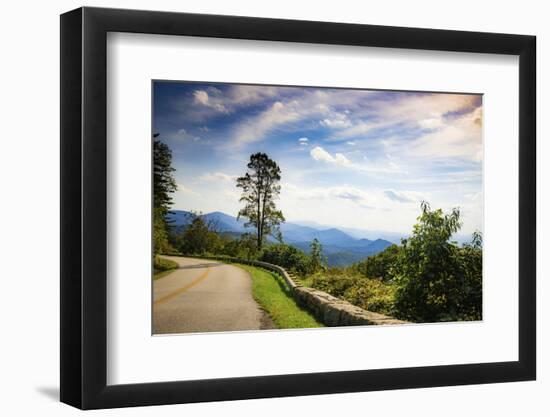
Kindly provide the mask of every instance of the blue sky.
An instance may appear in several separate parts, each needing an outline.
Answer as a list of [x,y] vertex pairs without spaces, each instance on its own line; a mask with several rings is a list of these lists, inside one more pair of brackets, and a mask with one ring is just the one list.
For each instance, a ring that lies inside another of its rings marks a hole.
[[476,95],[249,85],[155,81],[154,87],[153,129],[172,150],[176,181],[178,185],[173,208],[206,212],[219,211],[236,216],[239,209],[239,192],[235,185],[235,178],[244,174],[250,153],[266,152],[282,169],[281,194],[278,204],[288,221],[306,221],[331,226],[409,234],[419,213],[421,200],[426,200],[435,208],[460,207],[464,223],[462,233],[469,234],[482,228],[482,96]]

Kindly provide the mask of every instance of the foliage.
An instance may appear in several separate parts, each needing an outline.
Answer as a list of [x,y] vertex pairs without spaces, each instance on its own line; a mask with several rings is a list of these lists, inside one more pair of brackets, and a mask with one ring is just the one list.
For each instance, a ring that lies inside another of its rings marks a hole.
[[351,303],[367,310],[389,315],[392,311],[394,300],[395,287],[391,284],[387,284],[377,279],[370,279],[359,273],[349,270],[344,270],[336,268],[331,268],[323,272],[319,272],[308,277],[304,283],[312,287],[328,293],[336,297],[344,299]]
[[277,163],[269,158],[267,154],[263,153],[255,153],[250,156],[250,160],[247,166],[248,169],[244,176],[237,178],[237,187],[242,189],[242,193],[240,201],[245,203],[245,207],[239,211],[237,218],[244,217],[248,219],[244,227],[254,227],[256,230],[256,241],[257,249],[261,250],[265,240],[268,235],[273,235],[280,241],[282,240],[279,228],[280,223],[285,221],[284,217],[281,211],[276,209],[275,200],[279,196],[280,190],[279,182],[281,178],[281,171]]
[[161,254],[165,254],[173,252],[174,250],[171,244],[169,243],[167,227],[164,215],[162,213],[164,211],[157,207],[153,207],[153,246],[155,255]]
[[221,251],[222,254],[232,257],[249,260],[257,259],[258,253],[255,237],[252,235],[247,233],[242,235],[238,239],[226,240],[223,247]]
[[189,254],[221,253],[223,246],[223,241],[219,234],[215,230],[215,223],[206,221],[203,215],[195,213],[191,213],[192,218],[189,225],[185,229],[177,241],[178,243],[178,248],[183,254]]
[[310,259],[304,252],[290,245],[280,243],[267,246],[263,249],[259,260],[281,266],[289,271],[302,275],[306,275],[310,270]]
[[[172,204],[171,194],[175,192],[177,188],[175,180],[173,176],[174,169],[171,164],[172,160],[172,156],[170,148],[165,144],[156,138],[153,142],[153,250],[154,254],[165,253],[172,249],[168,241],[168,228],[165,218]],[[154,134],[153,137],[157,138],[159,134]]]
[[[153,195],[153,205],[167,213],[172,203],[171,193],[175,192],[177,189],[176,183],[172,173],[176,170],[171,166],[172,158],[172,154],[170,148],[160,140],[156,139],[153,143],[153,153],[154,157],[153,166],[153,180],[154,184]],[[154,134],[154,138],[158,137],[158,134]]]
[[387,282],[391,281],[392,275],[391,267],[395,262],[400,252],[400,247],[394,244],[390,246],[383,251],[375,255],[370,256],[365,260],[351,266],[351,269],[360,273],[369,278],[375,278]]
[[326,258],[323,254],[323,249],[321,244],[317,238],[314,238],[310,245],[311,252],[310,253],[309,272],[312,273],[322,270],[326,269]]
[[277,327],[282,329],[297,328],[306,328],[323,327],[323,324],[317,321],[313,315],[303,308],[299,306],[292,296],[291,291],[284,280],[276,274],[256,267],[245,265],[236,265],[249,272],[252,278],[252,292],[254,298],[262,308],[271,318]]
[[394,280],[397,286],[395,305],[395,313],[400,318],[417,322],[432,322],[462,320],[481,320],[482,266],[481,234],[475,233],[472,244],[461,247],[450,241],[451,236],[459,230],[461,226],[459,209],[453,209],[450,214],[444,214],[441,209],[431,210],[429,204],[422,202],[422,212],[410,238],[403,240],[401,250],[393,266]]

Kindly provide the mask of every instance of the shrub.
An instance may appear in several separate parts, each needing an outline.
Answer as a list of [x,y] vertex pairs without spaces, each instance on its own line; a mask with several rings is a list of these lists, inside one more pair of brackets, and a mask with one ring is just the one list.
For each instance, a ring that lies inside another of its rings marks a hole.
[[472,243],[461,248],[455,243],[450,241],[451,236],[461,228],[459,209],[453,209],[451,213],[446,215],[440,209],[432,211],[427,203],[422,203],[422,212],[410,238],[403,241],[403,247],[393,267],[394,279],[397,285],[395,312],[398,317],[407,320],[418,322],[430,322],[464,320],[481,320],[482,261],[481,234],[475,234]]
[[394,303],[394,299],[395,287],[376,279],[370,279],[356,272],[344,271],[340,269],[333,268],[324,272],[320,272],[308,277],[307,281],[312,287],[326,292],[336,297],[344,299],[355,305],[370,311],[386,314],[391,314]]
[[292,246],[280,243],[267,246],[264,248],[260,256],[260,260],[266,262],[278,265],[290,271],[303,276],[309,272],[310,268],[310,261],[308,256],[302,251]]
[[236,258],[251,260],[257,259],[258,256],[257,245],[253,235],[247,234],[242,234],[238,239],[234,239],[225,241],[223,247],[220,252],[225,255]]
[[203,215],[191,213],[191,222],[183,231],[177,240],[178,240],[178,247],[181,252],[185,254],[195,254],[218,253],[223,246],[223,241],[219,234],[214,231],[212,224],[205,220]]
[[365,260],[353,265],[351,268],[369,278],[375,278],[387,282],[391,281],[392,277],[392,273],[391,269],[397,258],[400,252],[400,247],[394,244],[390,246],[383,251],[375,255],[369,257]]

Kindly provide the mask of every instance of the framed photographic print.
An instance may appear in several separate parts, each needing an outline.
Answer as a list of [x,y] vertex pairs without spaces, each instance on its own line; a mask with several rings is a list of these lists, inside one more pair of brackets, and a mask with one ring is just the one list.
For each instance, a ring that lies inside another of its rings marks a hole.
[[535,258],[536,254],[535,131],[535,38],[531,36],[82,7],[61,16],[61,401],[85,409],[531,380],[536,376]]

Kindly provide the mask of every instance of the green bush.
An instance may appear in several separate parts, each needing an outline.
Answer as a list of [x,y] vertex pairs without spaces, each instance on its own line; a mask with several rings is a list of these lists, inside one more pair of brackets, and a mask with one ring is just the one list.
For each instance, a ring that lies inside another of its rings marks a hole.
[[258,255],[257,246],[256,242],[253,236],[249,234],[243,234],[237,239],[228,239],[224,241],[223,247],[219,252],[225,255],[236,258],[248,260],[253,260],[257,259]]
[[387,282],[391,281],[392,277],[392,271],[391,269],[397,258],[400,252],[400,247],[394,244],[390,246],[383,251],[375,255],[369,257],[365,260],[358,263],[350,267],[351,269],[360,273],[369,278],[375,278]]
[[377,279],[370,279],[359,273],[350,271],[345,271],[336,268],[310,275],[305,282],[313,287],[326,292],[336,297],[341,298],[355,305],[367,310],[384,314],[391,314],[393,309],[395,289],[393,285],[385,283]]
[[302,251],[292,246],[280,243],[267,246],[263,249],[259,258],[262,261],[281,266],[291,272],[293,272],[302,276],[306,275],[310,270],[311,263],[309,257]]
[[220,235],[213,230],[212,224],[205,220],[204,216],[200,214],[190,213],[191,220],[190,223],[176,238],[177,245],[180,252],[186,254],[191,254],[200,255],[210,253],[219,253],[223,247],[223,240]]
[[395,310],[398,317],[416,322],[430,322],[472,320],[480,320],[482,312],[482,262],[481,235],[476,233],[471,244],[461,247],[450,241],[451,236],[459,230],[461,226],[459,209],[453,209],[451,213],[446,215],[440,209],[432,211],[427,203],[422,203],[422,212],[410,238],[403,241],[402,249],[393,267],[394,281],[397,286]]

